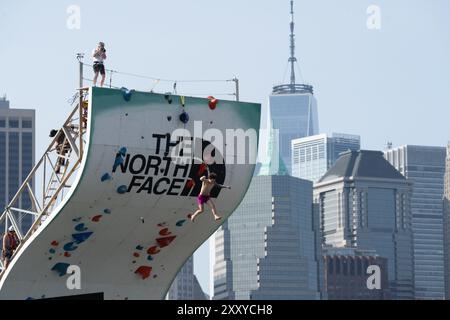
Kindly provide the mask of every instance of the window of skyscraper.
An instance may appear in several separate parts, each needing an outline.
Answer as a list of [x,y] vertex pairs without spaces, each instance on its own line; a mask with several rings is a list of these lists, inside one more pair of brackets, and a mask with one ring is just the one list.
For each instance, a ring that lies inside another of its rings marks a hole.
[[6,120],[3,118],[1,118],[0,121],[0,128],[4,128],[6,125]]
[[22,128],[32,128],[32,121],[30,120],[22,120]]
[[19,126],[19,120],[11,119],[9,121],[9,127],[12,128],[18,128]]

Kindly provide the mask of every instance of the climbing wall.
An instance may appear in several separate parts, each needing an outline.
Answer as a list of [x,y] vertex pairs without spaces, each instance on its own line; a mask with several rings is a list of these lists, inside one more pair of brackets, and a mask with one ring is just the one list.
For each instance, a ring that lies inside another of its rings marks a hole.
[[[36,299],[104,292],[105,299],[163,299],[178,271],[199,246],[229,217],[244,197],[252,177],[256,159],[257,141],[245,144],[245,163],[238,164],[237,143],[230,138],[235,129],[259,131],[261,105],[217,100],[212,97],[205,99],[110,89],[94,88],[90,90],[89,119],[86,152],[75,182],[64,200],[18,253],[0,282],[0,299]],[[211,195],[223,220],[215,221],[208,207],[193,223],[189,217],[197,208],[196,198],[201,188],[200,178],[207,173],[207,168],[218,175],[217,182],[226,185],[231,185],[231,189],[213,189]],[[69,290],[67,286],[69,267],[74,265],[80,268],[81,289]]]

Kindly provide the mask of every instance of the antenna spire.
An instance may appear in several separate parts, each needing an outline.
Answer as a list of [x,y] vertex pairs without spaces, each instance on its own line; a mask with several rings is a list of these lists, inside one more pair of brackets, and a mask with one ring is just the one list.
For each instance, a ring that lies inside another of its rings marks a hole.
[[291,65],[291,73],[290,82],[291,90],[295,91],[295,85],[296,81],[295,76],[295,64],[297,60],[295,56],[295,36],[294,32],[295,28],[294,17],[294,2],[295,1],[291,0],[291,12],[290,35],[290,56],[289,61]]

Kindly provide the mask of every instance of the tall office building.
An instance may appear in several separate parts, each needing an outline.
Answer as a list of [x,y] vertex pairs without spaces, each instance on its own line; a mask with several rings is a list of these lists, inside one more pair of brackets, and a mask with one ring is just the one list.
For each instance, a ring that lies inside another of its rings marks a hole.
[[342,154],[336,163],[318,182],[314,187],[314,201],[319,207],[319,211],[324,245],[341,248],[346,247],[362,250],[373,250],[382,257],[387,258],[389,283],[392,299],[414,299],[413,254],[410,201],[412,184],[383,158],[383,152],[362,150],[357,152],[353,151]]
[[444,299],[445,294],[444,281],[444,255],[443,210],[442,199],[443,195],[446,151],[446,147],[436,147],[407,145],[385,151],[385,158],[409,180],[413,182],[413,190],[411,200],[412,224],[414,247],[414,263],[415,299]]
[[[34,156],[35,148],[35,111],[28,109],[11,109],[9,102],[5,97],[0,99],[0,211],[3,213],[5,207],[12,199],[25,179],[33,168],[35,160]],[[31,225],[33,220],[32,216],[24,214],[15,214],[22,231],[27,231]],[[19,200],[18,204],[21,209],[31,209],[31,200],[27,192]]]
[[444,183],[444,199],[443,203],[444,209],[444,249],[445,285],[445,298],[450,300],[450,141],[447,146],[446,165]]
[[197,278],[194,274],[193,269],[193,255],[186,262],[177,275],[172,284],[167,295],[167,300],[206,300],[205,294],[203,292]]
[[290,38],[290,56],[289,60],[290,66],[290,83],[278,85],[273,87],[273,91],[269,98],[269,117],[271,126],[278,131],[279,139],[279,150],[283,161],[287,169],[289,174],[291,174],[291,140],[307,136],[318,134],[319,130],[317,102],[313,92],[313,87],[308,84],[296,84],[295,66],[297,62],[295,55],[294,15],[293,8],[293,1],[291,1],[291,20],[290,27],[291,31]]
[[216,232],[215,245],[214,288],[214,299],[226,299],[233,300],[250,299],[254,300],[301,299],[320,299],[316,243],[312,210],[312,182],[286,176],[260,176],[254,177],[246,196],[239,207],[222,227]]
[[329,137],[325,134],[316,135],[292,140],[291,144],[292,152],[292,176],[316,182],[335,164],[341,153],[349,150],[352,151],[358,151],[360,148],[360,137],[361,136],[337,133],[333,133],[332,137]]
[[[386,258],[380,256],[374,251],[361,251],[354,248],[331,248],[324,248],[324,264],[325,286],[328,300],[388,300],[390,297],[388,275],[388,263]],[[369,276],[367,272],[370,266],[378,266],[380,270],[380,289],[370,289],[367,285],[367,281]]]

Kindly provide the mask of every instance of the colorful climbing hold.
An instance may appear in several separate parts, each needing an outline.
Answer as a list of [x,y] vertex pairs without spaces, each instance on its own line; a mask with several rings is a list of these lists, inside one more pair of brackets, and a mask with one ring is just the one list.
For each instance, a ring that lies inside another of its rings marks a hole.
[[73,244],[75,244],[74,242],[70,242],[70,243],[65,244],[63,248],[66,251],[75,251],[78,247]]
[[51,248],[53,249],[51,249],[48,251],[52,254],[55,254],[56,250],[55,252],[55,249]]
[[201,176],[207,171],[207,167],[205,163],[202,163],[202,165],[201,163],[197,172],[198,177],[199,176]]
[[136,246],[136,250],[140,250],[139,251],[143,250],[143,247],[141,245],[137,245],[139,246]]
[[189,179],[186,183],[186,188],[191,189],[195,186],[195,182],[191,179]]
[[210,109],[212,110],[216,109],[218,102],[219,102],[218,99],[214,98],[213,96],[209,96],[208,99],[209,100],[208,104]]
[[159,250],[158,246],[154,246],[150,247],[147,251],[147,253],[150,255],[154,255],[159,253],[160,252],[160,248]]
[[160,227],[163,227],[167,226],[167,223],[165,222],[161,222],[163,223],[160,223],[156,226]]
[[144,280],[150,276],[152,269],[152,267],[148,266],[141,266],[137,269],[136,269],[135,273],[140,275]]
[[109,209],[105,209],[103,212],[106,214],[111,214],[111,210]]
[[61,277],[67,274],[67,270],[70,265],[66,263],[58,263],[54,265],[51,270],[57,272],[59,275]]
[[168,116],[167,119],[169,122],[173,119],[172,118],[171,116]]
[[117,191],[119,194],[123,194],[127,193],[128,189],[128,187],[124,185],[123,185],[119,187],[118,187]]
[[101,182],[104,182],[112,179],[111,175],[109,173],[105,173],[101,178]]
[[140,254],[136,252],[132,254],[134,255],[133,256],[137,258],[140,257]]
[[123,87],[121,89],[122,91],[124,100],[128,102],[129,101],[131,100],[132,92],[133,94],[134,90],[128,90],[127,88]]
[[59,245],[59,242],[55,240],[51,242],[51,245],[56,247],[57,246]]
[[150,255],[148,255],[147,260],[152,261],[153,261],[153,257]]
[[79,232],[83,232],[87,230],[89,228],[86,228],[84,223],[79,223],[81,224],[76,225],[74,229]]
[[171,234],[171,233],[168,228],[165,228],[163,229],[158,233],[162,236],[167,236]]
[[72,237],[78,245],[79,244],[85,242],[93,233],[94,232],[83,232],[85,233],[72,234]]
[[187,220],[181,220],[177,222],[176,225],[178,227],[182,227],[183,225],[186,221]]
[[180,121],[185,124],[187,124],[189,121],[189,117],[188,113],[184,112],[179,116]]
[[93,223],[94,222],[99,222],[102,217],[102,215],[98,215],[92,218]]
[[78,218],[76,218],[71,221],[75,222],[79,222],[83,219],[80,217]]
[[64,255],[64,256],[68,258],[69,257],[71,257],[71,254],[69,252],[65,252]]
[[161,249],[162,248],[168,246],[173,242],[176,237],[177,236],[168,236],[170,237],[158,238],[156,240],[157,242]]

